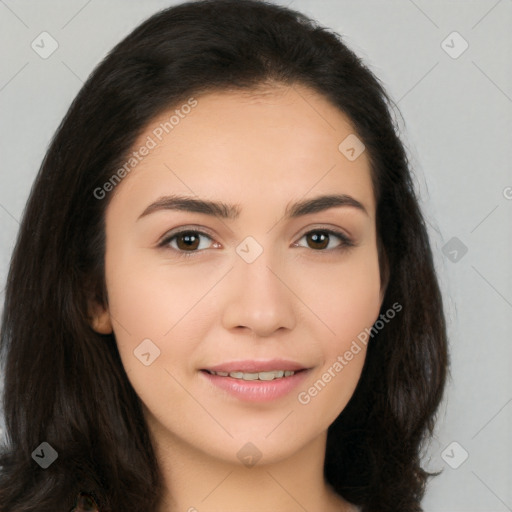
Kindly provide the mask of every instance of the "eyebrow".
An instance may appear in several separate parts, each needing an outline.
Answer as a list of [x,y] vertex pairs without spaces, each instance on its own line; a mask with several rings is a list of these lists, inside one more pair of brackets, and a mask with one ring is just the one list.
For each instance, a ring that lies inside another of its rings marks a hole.
[[[172,195],[162,197],[149,205],[138,218],[139,219],[157,211],[168,210],[183,211],[204,214],[230,220],[237,219],[240,215],[241,210],[239,205],[225,203],[221,201],[214,201],[186,196]],[[331,208],[338,207],[350,207],[355,208],[368,215],[368,212],[362,203],[351,196],[343,194],[335,194],[333,195],[324,195],[296,202],[288,205],[285,211],[285,219],[290,219],[324,211]]]

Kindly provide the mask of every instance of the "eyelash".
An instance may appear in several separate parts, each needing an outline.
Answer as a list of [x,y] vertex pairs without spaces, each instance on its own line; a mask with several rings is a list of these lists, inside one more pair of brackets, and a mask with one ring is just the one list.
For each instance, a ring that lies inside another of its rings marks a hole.
[[[206,249],[186,251],[169,247],[170,242],[182,235],[186,234],[190,234],[203,236],[213,241],[212,237],[203,231],[191,229],[185,229],[170,234],[163,239],[157,246],[163,248],[168,248],[177,253],[179,257],[192,257],[196,254],[205,250]],[[315,252],[322,252],[331,253],[334,251],[342,251],[355,246],[355,243],[341,231],[329,229],[322,229],[320,228],[311,230],[303,234],[299,240],[313,233],[321,233],[338,238],[341,242],[339,246],[329,249],[310,249]]]

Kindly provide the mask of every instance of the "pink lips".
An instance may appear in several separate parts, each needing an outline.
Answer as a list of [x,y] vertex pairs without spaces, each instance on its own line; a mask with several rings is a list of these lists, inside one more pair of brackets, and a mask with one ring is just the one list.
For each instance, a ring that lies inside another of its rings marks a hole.
[[[256,402],[263,402],[275,400],[288,394],[304,380],[309,372],[305,367],[297,363],[280,359],[260,361],[235,361],[224,363],[209,367],[200,372],[212,385],[225,391],[231,395],[241,400]],[[231,372],[238,371],[246,373],[255,373],[276,370],[293,371],[297,372],[291,376],[274,379],[270,381],[264,381],[256,380],[248,381],[227,376],[213,375],[206,370],[217,372]]]
[[234,361],[218,364],[214,366],[210,366],[205,369],[217,372],[226,372],[241,371],[245,373],[270,371],[275,370],[283,370],[296,371],[305,369],[305,367],[295,362],[281,359],[274,359],[272,360],[266,360],[258,361],[254,360]]

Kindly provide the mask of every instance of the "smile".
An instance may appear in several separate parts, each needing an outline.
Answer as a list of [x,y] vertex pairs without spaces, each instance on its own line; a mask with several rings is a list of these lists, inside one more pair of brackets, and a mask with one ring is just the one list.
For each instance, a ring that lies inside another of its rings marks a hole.
[[252,373],[248,373],[239,371],[225,372],[220,371],[216,372],[210,370],[206,370],[212,375],[217,375],[223,377],[230,377],[235,379],[239,379],[247,381],[252,381],[256,380],[265,381],[271,381],[275,379],[286,377],[290,377],[294,375],[296,371],[286,370],[281,370],[267,371]]
[[[303,384],[312,370],[304,368],[271,370],[258,371],[253,367],[248,371],[240,371],[234,367],[215,370],[205,369],[199,372],[206,380],[214,393],[214,397],[230,398],[246,402],[271,402],[290,395],[294,389]],[[222,395],[218,395],[218,390],[223,391]]]

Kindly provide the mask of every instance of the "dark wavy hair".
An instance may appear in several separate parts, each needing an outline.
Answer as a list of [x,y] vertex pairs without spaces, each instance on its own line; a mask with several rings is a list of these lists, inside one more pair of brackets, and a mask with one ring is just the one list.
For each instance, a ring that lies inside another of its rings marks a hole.
[[[0,353],[4,374],[3,404],[7,437],[0,453],[0,512],[69,511],[81,491],[91,494],[102,512],[155,511],[162,493],[162,480],[139,400],[125,373],[113,335],[100,335],[91,328],[89,309],[91,299],[107,305],[104,269],[105,236],[104,219],[109,197],[99,201],[93,192],[104,185],[124,162],[138,136],[157,115],[191,97],[210,92],[250,90],[273,85],[304,85],[318,92],[350,119],[370,158],[376,209],[379,261],[387,286],[381,313],[398,303],[404,307],[398,318],[376,333],[370,343],[360,381],[349,403],[328,430],[324,477],[337,492],[365,512],[419,512],[429,474],[421,466],[422,451],[433,432],[437,408],[442,398],[448,365],[446,327],[443,306],[425,223],[416,196],[405,149],[400,139],[393,104],[380,82],[335,32],[288,8],[257,0],[206,0],[180,4],[156,13],[120,42],[94,70],[74,100],[52,140],[35,181],[24,214],[8,274],[2,323]],[[58,460],[44,471],[34,461],[31,454],[45,440],[58,452]]]

